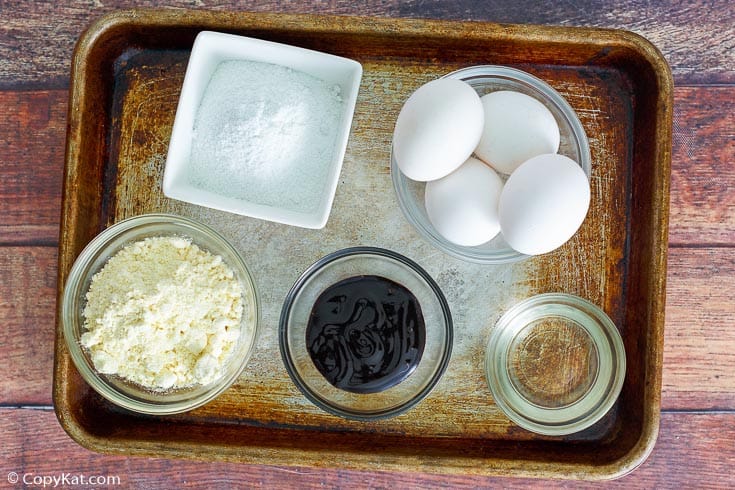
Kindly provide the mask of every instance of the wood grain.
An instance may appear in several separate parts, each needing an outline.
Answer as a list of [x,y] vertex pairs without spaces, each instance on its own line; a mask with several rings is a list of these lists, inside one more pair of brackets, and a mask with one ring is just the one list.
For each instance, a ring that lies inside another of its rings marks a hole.
[[55,306],[57,249],[53,247],[0,247],[0,357],[3,361],[0,365],[0,378],[2,385],[0,392],[0,405],[42,405],[50,403],[52,377]]
[[672,180],[669,237],[670,244],[735,244],[735,142],[735,86],[718,86],[714,87],[680,87],[675,90],[673,133]]
[[16,92],[2,91],[0,96],[0,167],[3,173],[0,182],[0,244],[27,243],[56,243],[58,238],[61,190],[66,124],[67,91],[46,91]]
[[[0,409],[0,444],[6,456],[0,462],[0,479],[12,470],[18,474],[57,475],[61,473],[119,476],[122,488],[176,488],[180,487],[207,488],[257,487],[270,488],[413,488],[536,488],[542,483],[537,480],[492,478],[468,476],[440,476],[416,473],[369,472],[295,467],[255,466],[251,465],[124,457],[99,455],[81,448],[67,437],[50,410]],[[735,463],[735,431],[722,429],[735,426],[735,413],[665,413],[662,418],[659,440],[648,460],[633,473],[619,480],[602,484],[544,481],[543,488],[669,488],[687,487],[727,488],[735,484],[731,469]]]
[[[336,14],[376,16],[435,18],[533,24],[594,26],[629,29],[646,37],[660,48],[672,67],[676,83],[730,83],[735,81],[735,4],[727,0],[696,0],[683,4],[675,0],[658,1],[655,5],[637,0],[623,0],[612,5],[593,0],[569,2],[522,0],[497,0],[491,3],[479,0],[403,0],[379,0],[372,2],[354,2],[346,0],[306,3],[300,0],[239,2],[215,0],[177,0],[166,3],[167,7],[220,10]],[[138,7],[153,7],[161,3],[153,0],[37,2],[31,9],[28,0],[4,0],[0,16],[0,88],[66,86],[73,46],[81,31],[96,18],[115,9]]]
[[560,2],[551,0],[538,1],[528,0],[502,0],[489,3],[476,0],[436,1],[411,0],[400,3],[399,15],[469,20],[491,20],[499,22],[589,26],[623,28],[640,34],[652,41],[664,54],[672,68],[676,83],[719,83],[735,81],[735,31],[732,27],[735,23],[735,4],[728,0],[696,0],[683,3],[675,0],[658,1],[654,3],[637,0],[625,0],[617,2],[579,1]]
[[735,302],[735,251],[731,249],[704,248],[698,249],[674,248],[669,250],[663,382],[663,404],[665,408],[680,409],[735,409],[735,334]]

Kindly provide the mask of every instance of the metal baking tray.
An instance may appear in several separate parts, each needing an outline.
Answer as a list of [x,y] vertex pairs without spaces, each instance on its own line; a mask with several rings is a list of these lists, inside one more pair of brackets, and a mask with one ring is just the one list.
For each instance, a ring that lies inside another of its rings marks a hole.
[[[124,218],[148,212],[170,212],[202,220],[223,234],[240,250],[253,273],[262,303],[262,330],[249,365],[235,385],[210,404],[188,413],[160,418],[129,413],[108,403],[84,383],[71,361],[57,320],[53,391],[56,412],[64,429],[83,446],[104,453],[190,458],[279,465],[347,467],[357,469],[590,479],[616,478],[636,468],[652,450],[658,432],[664,315],[672,109],[672,78],[660,51],[638,35],[616,30],[459,22],[169,10],[135,10],[112,13],[93,24],[78,41],[72,65],[62,223],[59,247],[59,296],[71,265],[83,247],[105,227]],[[399,209],[390,180],[390,140],[396,116],[407,96],[421,84],[459,68],[484,64],[508,65],[530,72],[551,84],[575,109],[589,137],[592,156],[592,206],[582,229],[558,251],[515,264],[488,267],[462,262],[433,248],[409,225]],[[193,39],[202,29],[227,32],[305,47],[355,59],[363,65],[364,72],[345,160],[329,222],[323,230],[300,229],[172,201],[161,193],[162,172],[178,97]],[[432,393],[409,412],[392,419],[368,423],[344,420],[321,411],[307,401],[289,379],[278,351],[278,318],[286,292],[306,267],[329,252],[358,244],[392,249],[420,263],[436,280],[449,301],[455,324],[455,346],[447,371]],[[489,333],[504,310],[521,300],[544,291],[576,294],[602,307],[620,329],[626,349],[628,369],[620,398],[605,418],[584,432],[562,437],[541,436],[515,427],[494,403],[484,377],[483,356]]]

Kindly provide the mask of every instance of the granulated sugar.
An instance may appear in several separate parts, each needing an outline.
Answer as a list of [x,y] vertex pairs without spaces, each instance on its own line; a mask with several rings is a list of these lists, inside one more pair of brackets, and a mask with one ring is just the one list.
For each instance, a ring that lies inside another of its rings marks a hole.
[[338,87],[299,71],[268,63],[234,60],[220,63],[207,87],[195,120],[189,175],[189,182],[196,187],[226,196],[302,212],[313,212],[320,204],[327,182],[327,174],[333,155],[343,104]]

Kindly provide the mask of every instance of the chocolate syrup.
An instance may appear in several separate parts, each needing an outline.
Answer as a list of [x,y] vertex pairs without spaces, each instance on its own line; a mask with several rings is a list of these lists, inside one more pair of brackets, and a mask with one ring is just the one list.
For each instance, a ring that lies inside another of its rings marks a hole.
[[312,309],[306,331],[307,349],[317,369],[333,386],[354,393],[376,393],[387,389],[403,381],[415,370],[423,353],[425,342],[425,324],[419,303],[415,296],[404,286],[384,277],[368,275],[348,278],[331,285],[317,299]]

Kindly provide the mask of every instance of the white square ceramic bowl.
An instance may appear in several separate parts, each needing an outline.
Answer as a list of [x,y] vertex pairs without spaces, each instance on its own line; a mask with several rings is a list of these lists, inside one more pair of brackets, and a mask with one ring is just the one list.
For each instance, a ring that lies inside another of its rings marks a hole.
[[[362,73],[361,65],[353,60],[302,48],[247,37],[208,31],[198,33],[193,45],[176,113],[163,176],[163,193],[168,197],[194,204],[285,224],[317,229],[325,226],[329,216],[346,148]],[[333,151],[333,161],[325,162],[329,167],[323,194],[317,209],[309,213],[255,203],[215,193],[192,185],[187,177],[195,119],[202,99],[210,80],[219,63],[229,60],[244,60],[270,63],[290,68],[313,76],[331,85],[338,85],[343,102],[343,111]]]

